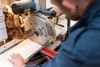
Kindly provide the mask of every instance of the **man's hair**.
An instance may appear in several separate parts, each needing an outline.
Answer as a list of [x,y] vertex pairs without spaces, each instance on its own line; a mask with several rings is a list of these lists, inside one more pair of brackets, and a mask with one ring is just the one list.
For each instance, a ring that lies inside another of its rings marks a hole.
[[[75,10],[77,15],[73,14],[73,16],[77,16],[77,17],[83,16],[84,14],[87,11],[87,9],[89,9],[90,6],[92,6],[93,3],[94,3],[95,0],[66,0],[70,2],[75,5],[75,8],[77,9]],[[63,2],[63,0],[51,0],[52,3],[58,6],[60,10],[63,11],[65,14],[67,14],[67,12],[69,9],[64,6],[63,6],[62,2]],[[77,10],[77,11],[76,10]],[[78,12],[78,13],[77,12]]]
[[90,3],[96,0],[69,0],[74,3],[79,4],[90,2]]
[[[77,5],[77,8],[80,7],[82,8],[83,7],[83,9],[86,4],[87,6],[87,7],[91,5],[95,0],[67,0],[70,1],[72,3]],[[51,0],[52,3],[56,5],[60,8],[64,6],[62,6],[62,1],[64,0]],[[81,7],[81,6],[82,6],[82,7]]]
[[[69,0],[70,2],[75,3],[81,3],[79,4],[86,2],[91,2],[96,0]],[[61,4],[63,0],[51,0],[51,2],[57,5],[57,4]]]

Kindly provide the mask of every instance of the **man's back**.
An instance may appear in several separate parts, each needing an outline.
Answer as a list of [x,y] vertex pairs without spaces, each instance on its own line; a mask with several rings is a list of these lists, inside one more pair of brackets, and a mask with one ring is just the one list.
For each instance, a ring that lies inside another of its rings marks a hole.
[[[73,27],[72,27],[70,32],[71,32],[67,41],[65,41],[62,45],[62,47],[59,52],[60,55],[65,55],[61,57],[64,57],[63,61],[64,60],[66,59],[66,63],[65,63],[66,65],[64,66],[73,67],[100,67],[100,0],[96,0],[96,3],[91,6],[89,10],[87,10],[86,14],[82,17],[80,18],[83,18],[79,20],[77,24]],[[58,56],[60,57],[59,54]],[[67,63],[68,61],[68,65]]]

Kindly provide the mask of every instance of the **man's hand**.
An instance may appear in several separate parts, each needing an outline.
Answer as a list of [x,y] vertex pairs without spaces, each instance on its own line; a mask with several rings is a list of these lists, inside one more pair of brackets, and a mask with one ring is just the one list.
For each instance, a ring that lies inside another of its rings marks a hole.
[[12,58],[7,60],[10,60],[8,61],[12,63],[13,67],[24,67],[25,63],[23,58],[22,58],[20,54],[12,54],[10,57]]

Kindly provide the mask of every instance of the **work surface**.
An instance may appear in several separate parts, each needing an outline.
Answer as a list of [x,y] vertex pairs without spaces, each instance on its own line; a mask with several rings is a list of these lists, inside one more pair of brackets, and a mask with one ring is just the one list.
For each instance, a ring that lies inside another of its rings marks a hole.
[[6,60],[11,57],[9,56],[13,53],[17,53],[21,54],[21,55],[24,59],[28,59],[29,57],[33,55],[37,52],[42,48],[42,46],[36,43],[31,41],[30,39],[26,39],[26,40],[22,42],[16,46],[11,49],[0,55],[0,67],[12,67],[12,64],[8,62],[10,61]]

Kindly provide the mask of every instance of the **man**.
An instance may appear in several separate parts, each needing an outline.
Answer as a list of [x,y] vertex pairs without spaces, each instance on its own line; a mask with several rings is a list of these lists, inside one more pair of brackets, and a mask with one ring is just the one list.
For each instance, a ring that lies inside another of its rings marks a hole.
[[[78,23],[71,28],[69,37],[68,38],[65,42],[63,42],[59,51],[58,50],[58,55],[53,59],[52,60],[41,65],[35,65],[37,66],[32,65],[28,66],[26,65],[25,67],[100,67],[100,0],[52,0],[54,4],[55,4],[59,7],[60,7],[61,11],[62,9],[63,11],[67,16],[67,17],[72,19],[73,20],[79,20]],[[19,54],[13,54],[15,55],[11,55],[11,59],[9,60],[13,65],[15,67],[24,67],[25,63],[24,62],[24,61]]]

